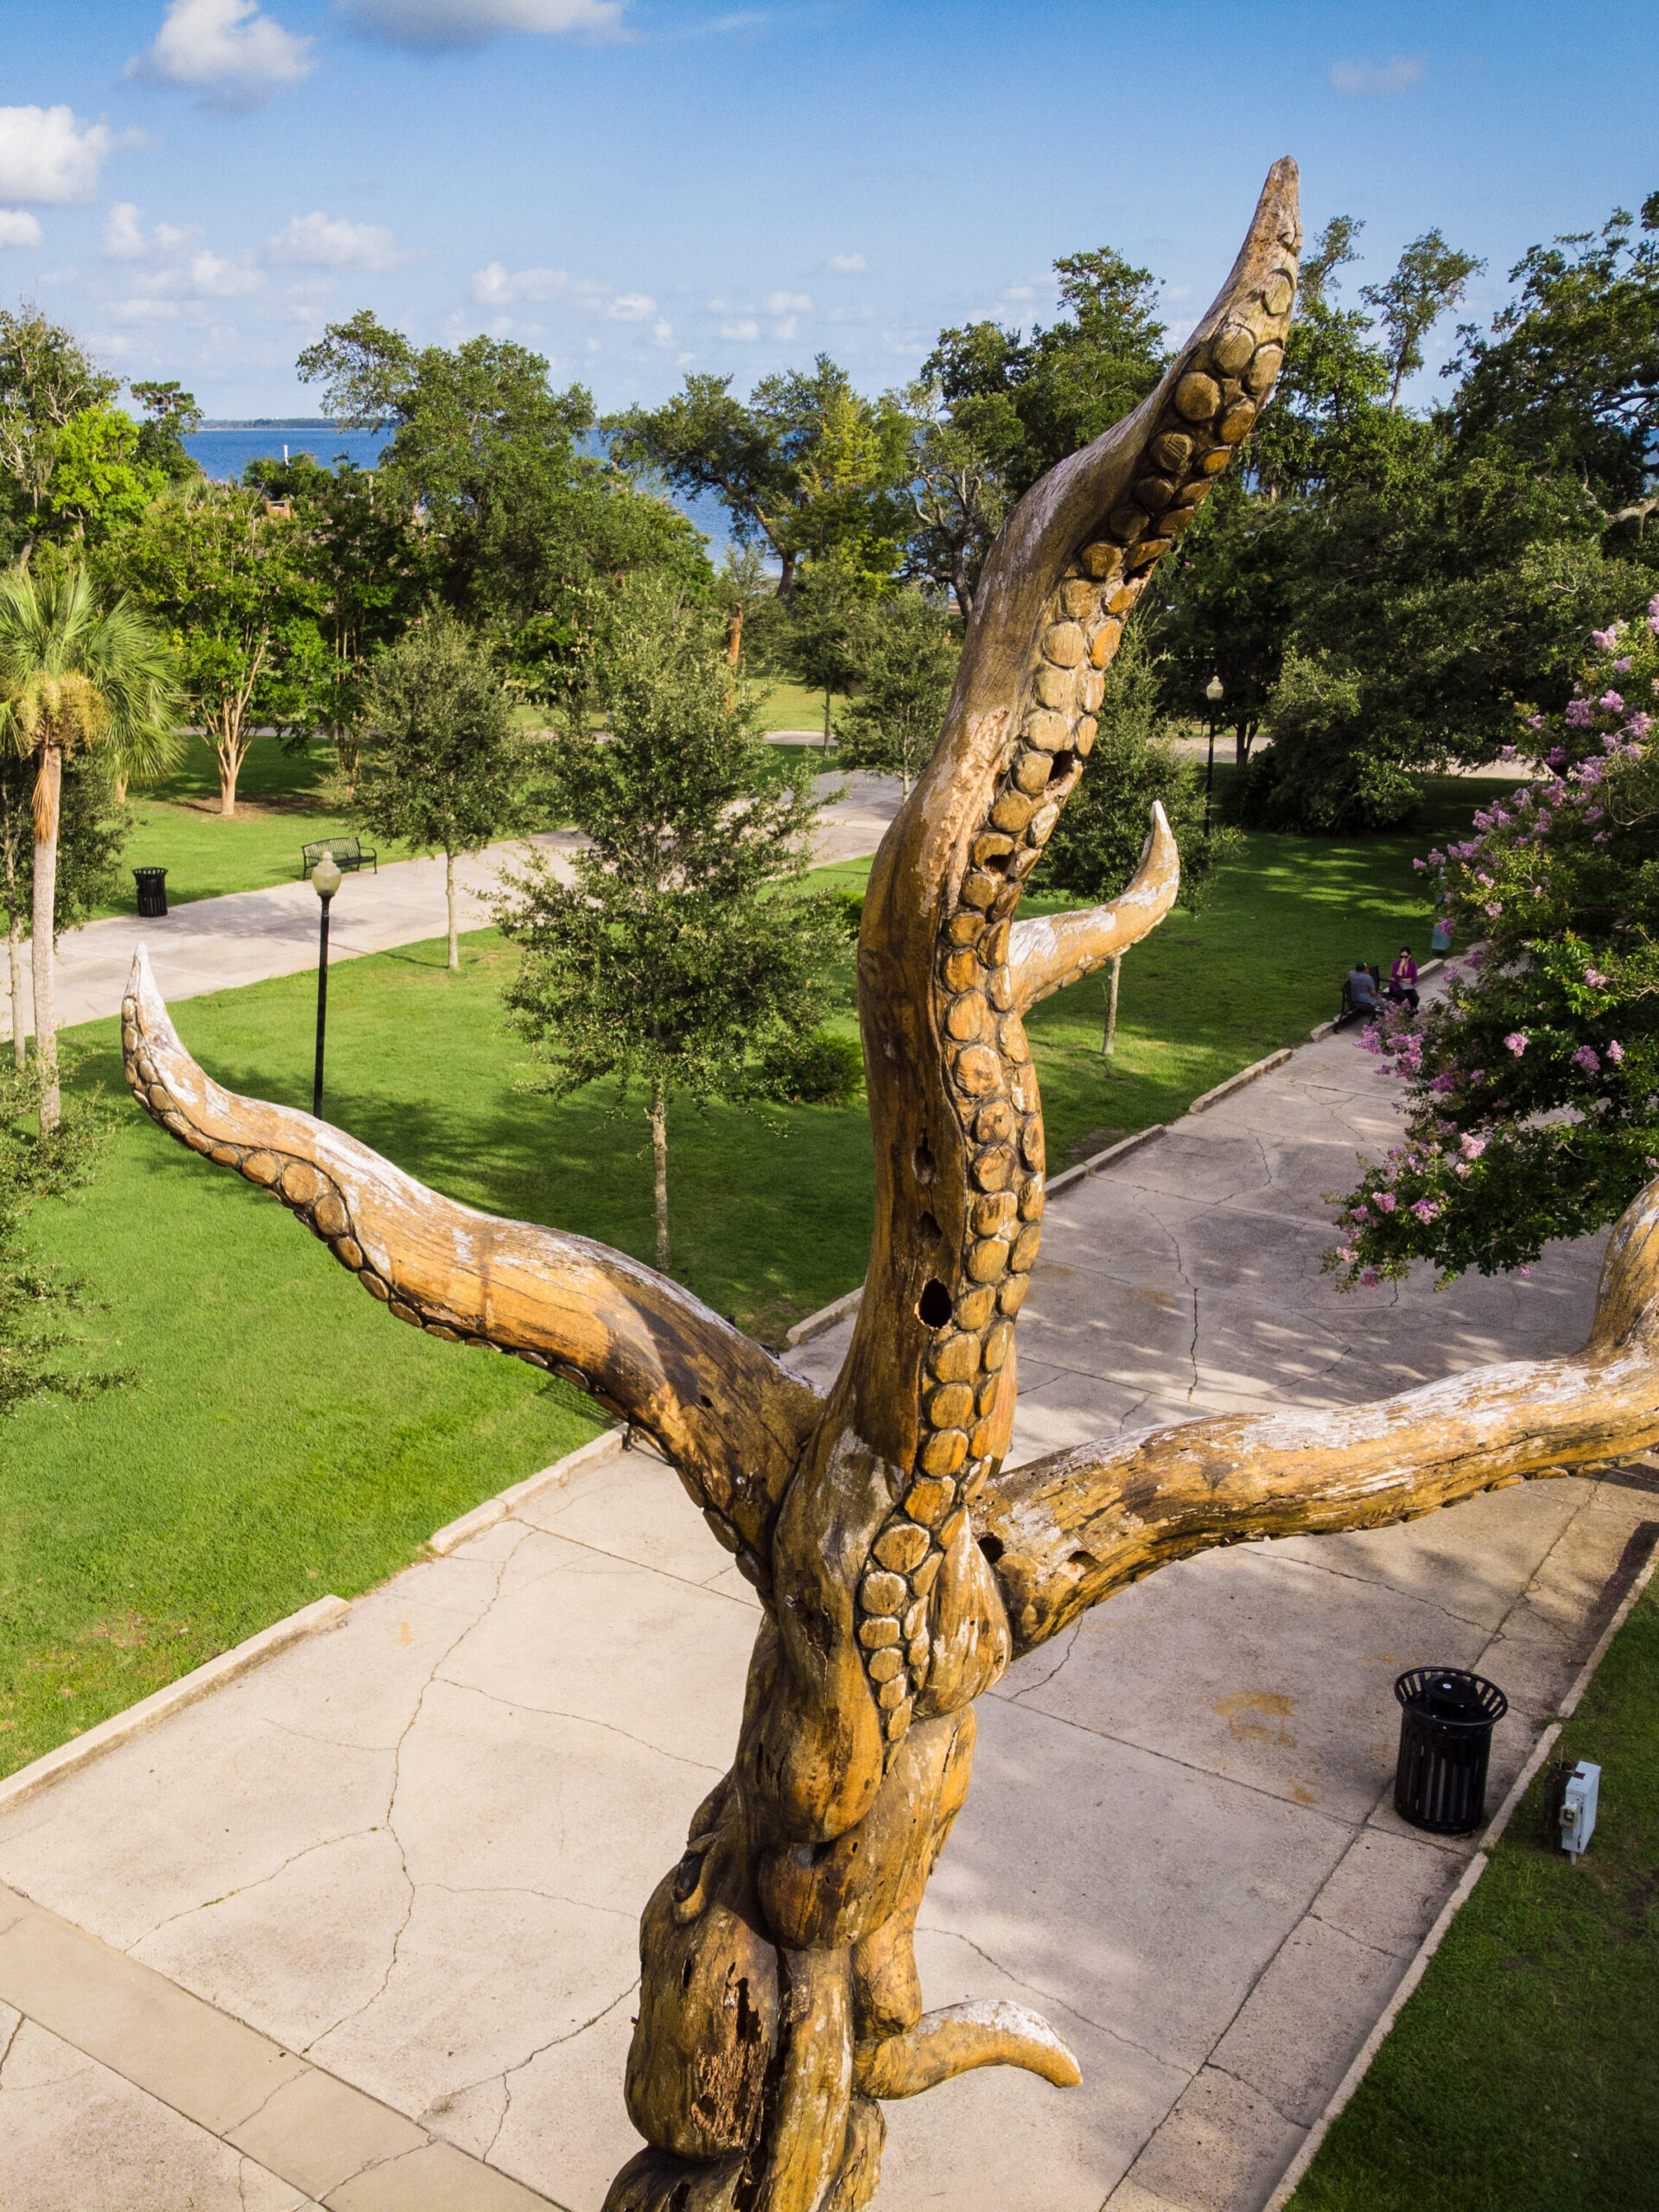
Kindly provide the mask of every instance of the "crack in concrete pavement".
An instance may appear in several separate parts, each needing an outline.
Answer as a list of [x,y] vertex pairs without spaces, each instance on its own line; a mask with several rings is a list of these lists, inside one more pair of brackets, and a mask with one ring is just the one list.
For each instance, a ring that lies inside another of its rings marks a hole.
[[509,1711],[537,1713],[598,1729],[620,1738],[676,1764],[690,1766],[699,1771],[722,1775],[728,1768],[673,1752],[611,1722],[595,1719],[591,1715],[549,1707],[524,1700],[510,1699],[446,1675],[443,1686],[466,1694],[479,1696]]
[[1192,2075],[1192,2070],[1184,2063],[1139,2043],[1118,2028],[1093,2017],[1072,2002],[1013,1971],[961,1929],[918,1918],[916,1933],[931,1935],[962,1943],[1010,1983],[1085,2024],[1126,2049],[1135,2050],[1161,2066]]

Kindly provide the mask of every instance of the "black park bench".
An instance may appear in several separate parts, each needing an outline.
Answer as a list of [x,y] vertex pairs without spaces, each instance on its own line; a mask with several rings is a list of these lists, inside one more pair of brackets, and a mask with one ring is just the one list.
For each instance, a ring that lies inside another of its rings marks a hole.
[[349,836],[304,844],[302,849],[302,880],[305,880],[325,853],[331,854],[337,866],[344,872],[356,871],[367,863],[378,874],[378,857],[375,851],[364,849],[358,836]]

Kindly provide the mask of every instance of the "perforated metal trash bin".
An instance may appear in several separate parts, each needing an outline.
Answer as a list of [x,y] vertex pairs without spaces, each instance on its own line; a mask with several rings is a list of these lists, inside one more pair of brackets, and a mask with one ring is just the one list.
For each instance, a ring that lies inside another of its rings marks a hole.
[[140,917],[165,917],[168,912],[165,888],[167,869],[163,868],[142,868],[132,871],[137,888],[137,912]]
[[1396,1811],[1409,1823],[1429,1833],[1460,1835],[1479,1827],[1484,1820],[1491,1731],[1507,1710],[1507,1697],[1499,1688],[1471,1672],[1444,1668],[1410,1669],[1395,1681],[1395,1694],[1402,1709],[1395,1795]]

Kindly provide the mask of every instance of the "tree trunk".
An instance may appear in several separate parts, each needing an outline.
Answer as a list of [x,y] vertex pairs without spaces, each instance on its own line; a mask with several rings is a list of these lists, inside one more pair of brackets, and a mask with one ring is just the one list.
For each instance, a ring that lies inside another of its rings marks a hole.
[[830,690],[826,686],[824,693],[823,749],[826,756],[830,747],[831,737]]
[[1102,1053],[1108,1056],[1115,1055],[1121,963],[1122,955],[1113,955],[1110,961],[1106,985],[1106,1014]]
[[661,1080],[654,1081],[648,1113],[652,1134],[653,1165],[655,1238],[655,1262],[658,1270],[665,1274],[671,1268],[671,1253],[669,1226],[667,1184],[667,1144],[665,1094]]
[[448,918],[448,966],[452,971],[459,969],[454,874],[454,855],[446,848],[446,894]]
[[125,773],[117,773],[113,779],[113,791],[116,803],[119,806],[124,804],[126,801],[130,779]]
[[35,790],[32,928],[32,962],[36,1053],[44,1077],[40,1117],[42,1129],[55,1128],[60,1116],[60,1097],[57,1076],[54,960],[55,887],[62,763],[61,748],[49,741],[44,748]]
[[228,819],[234,817],[238,781],[246,747],[234,731],[226,730],[214,743],[219,776],[221,815]]
[[10,916],[8,935],[8,957],[13,1056],[16,1067],[21,1071],[26,1065],[26,1045],[22,1004],[22,966],[20,918],[14,912]]
[[971,620],[973,610],[973,591],[968,582],[965,563],[959,561],[953,568],[951,586],[964,626]]

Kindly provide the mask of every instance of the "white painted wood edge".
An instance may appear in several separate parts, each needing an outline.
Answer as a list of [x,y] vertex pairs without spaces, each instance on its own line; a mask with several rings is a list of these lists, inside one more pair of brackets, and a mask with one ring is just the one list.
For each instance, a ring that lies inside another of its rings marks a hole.
[[56,1780],[248,1672],[303,1637],[338,1626],[350,1612],[348,1602],[331,1593],[294,1612],[0,1781],[0,1809],[7,1809]]
[[1471,1893],[1492,1852],[1562,1732],[1563,1721],[1573,1715],[1614,1638],[1659,1567],[1658,1548],[1638,1573],[1558,1708],[1563,1719],[1547,1726],[1484,1835],[1473,1859],[1412,1960],[1395,1993],[1321,2114],[1309,2132],[1263,2210],[1283,2212],[1333,2123],[1357,2089],[1456,1916]]
[[1292,1058],[1294,1047],[1283,1047],[1262,1058],[1192,1101],[1185,1112],[1190,1115],[1201,1113],[1235,1092]]
[[544,1492],[561,1488],[588,1465],[620,1449],[624,1429],[619,1425],[608,1428],[543,1469],[499,1493],[437,1530],[427,1541],[429,1550],[445,1556],[470,1539],[484,1532],[511,1516],[523,1503]]

